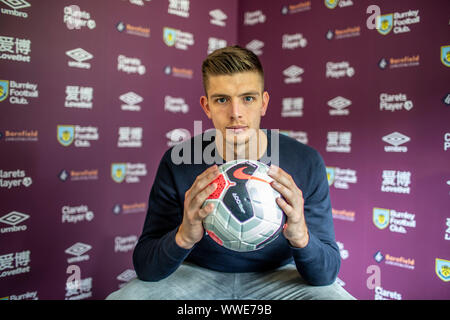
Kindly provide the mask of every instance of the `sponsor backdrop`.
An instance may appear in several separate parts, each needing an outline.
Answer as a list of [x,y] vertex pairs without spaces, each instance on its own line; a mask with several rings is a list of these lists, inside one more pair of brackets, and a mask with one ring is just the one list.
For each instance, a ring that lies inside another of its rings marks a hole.
[[263,121],[264,127],[277,129],[317,149],[323,156],[327,167],[337,240],[341,251],[342,265],[338,280],[350,293],[361,299],[450,299],[450,76],[450,3],[446,1],[422,1],[288,0],[263,2],[254,0],[120,0],[100,1],[0,0],[0,299],[101,299],[135,277],[131,256],[144,221],[149,191],[161,156],[167,148],[212,126],[199,107],[199,98],[202,93],[200,64],[208,53],[226,45],[238,43],[259,55],[266,71],[266,88],[271,95],[269,111]]

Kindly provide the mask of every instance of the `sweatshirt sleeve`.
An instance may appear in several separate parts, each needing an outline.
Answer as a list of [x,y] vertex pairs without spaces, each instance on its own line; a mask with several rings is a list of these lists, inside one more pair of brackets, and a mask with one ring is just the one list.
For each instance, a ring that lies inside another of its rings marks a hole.
[[166,154],[162,159],[158,168],[154,183],[150,192],[147,215],[144,224],[143,230],[133,253],[133,262],[138,278],[144,281],[158,281],[168,276],[177,269],[191,251],[178,246],[175,241],[175,235],[182,220],[183,208],[178,199],[179,199],[175,186],[173,176]]
[[298,271],[301,275],[309,284],[319,286],[332,284],[335,280],[339,271],[341,262],[339,249],[335,241],[335,237],[329,193],[329,188],[324,161],[317,152],[318,159],[312,168],[313,170],[309,180],[308,192],[305,196],[304,203],[304,212],[309,234],[309,241],[306,247],[302,248],[297,248],[291,247],[294,260]]

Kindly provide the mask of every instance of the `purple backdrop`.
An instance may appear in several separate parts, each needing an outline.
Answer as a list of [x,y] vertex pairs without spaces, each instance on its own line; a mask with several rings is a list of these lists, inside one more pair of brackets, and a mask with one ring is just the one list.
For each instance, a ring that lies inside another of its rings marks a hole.
[[[194,134],[194,120],[201,120],[203,129],[212,127],[198,104],[202,93],[200,65],[208,51],[237,42],[258,54],[265,68],[266,88],[270,94],[269,110],[262,123],[264,127],[276,128],[316,148],[324,158],[328,171],[337,241],[341,249],[342,265],[338,280],[351,293],[361,299],[450,299],[450,265],[450,146],[449,37],[450,5],[448,1],[341,1],[171,0],[57,1],[3,0],[0,4],[0,299],[101,299],[134,277],[131,255],[144,221],[149,191],[161,156],[168,147]],[[81,279],[80,286],[72,286],[77,275]],[[373,16],[379,9],[380,19]]]

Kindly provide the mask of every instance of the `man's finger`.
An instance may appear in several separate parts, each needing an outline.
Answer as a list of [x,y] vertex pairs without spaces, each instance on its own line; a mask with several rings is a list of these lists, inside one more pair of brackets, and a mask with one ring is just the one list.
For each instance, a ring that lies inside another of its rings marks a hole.
[[273,181],[271,184],[273,188],[277,191],[286,199],[287,199],[290,204],[295,204],[292,202],[294,202],[296,197],[292,190],[283,185],[276,181]]
[[198,218],[201,220],[205,219],[207,216],[213,212],[215,205],[212,203],[210,203],[198,211]]
[[206,170],[201,174],[197,177],[194,183],[189,190],[189,195],[191,199],[195,198],[196,197],[198,193],[202,192],[202,190],[204,190],[206,186],[210,184],[220,173],[216,165],[215,168],[211,167]]
[[190,207],[195,210],[200,208],[208,197],[216,190],[217,186],[217,184],[213,183],[209,185],[208,185],[193,198],[190,204]]
[[294,211],[293,207],[282,198],[280,197],[279,197],[275,199],[277,203],[288,218],[291,218],[293,215]]
[[268,174],[268,175],[281,184],[289,188],[296,186],[295,183],[290,175],[282,169],[272,164],[269,169]]

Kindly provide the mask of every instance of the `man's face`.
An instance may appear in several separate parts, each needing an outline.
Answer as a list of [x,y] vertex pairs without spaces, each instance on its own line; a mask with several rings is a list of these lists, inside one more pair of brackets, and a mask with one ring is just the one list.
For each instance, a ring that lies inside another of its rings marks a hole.
[[228,144],[238,145],[247,144],[250,139],[254,138],[260,127],[260,123],[261,117],[265,115],[269,100],[269,96],[267,92],[263,91],[261,74],[254,72],[244,72],[231,75],[216,75],[208,77],[207,92],[207,96],[202,96],[200,100],[202,107],[209,119],[211,119],[215,128],[221,133],[224,138],[224,142]]

